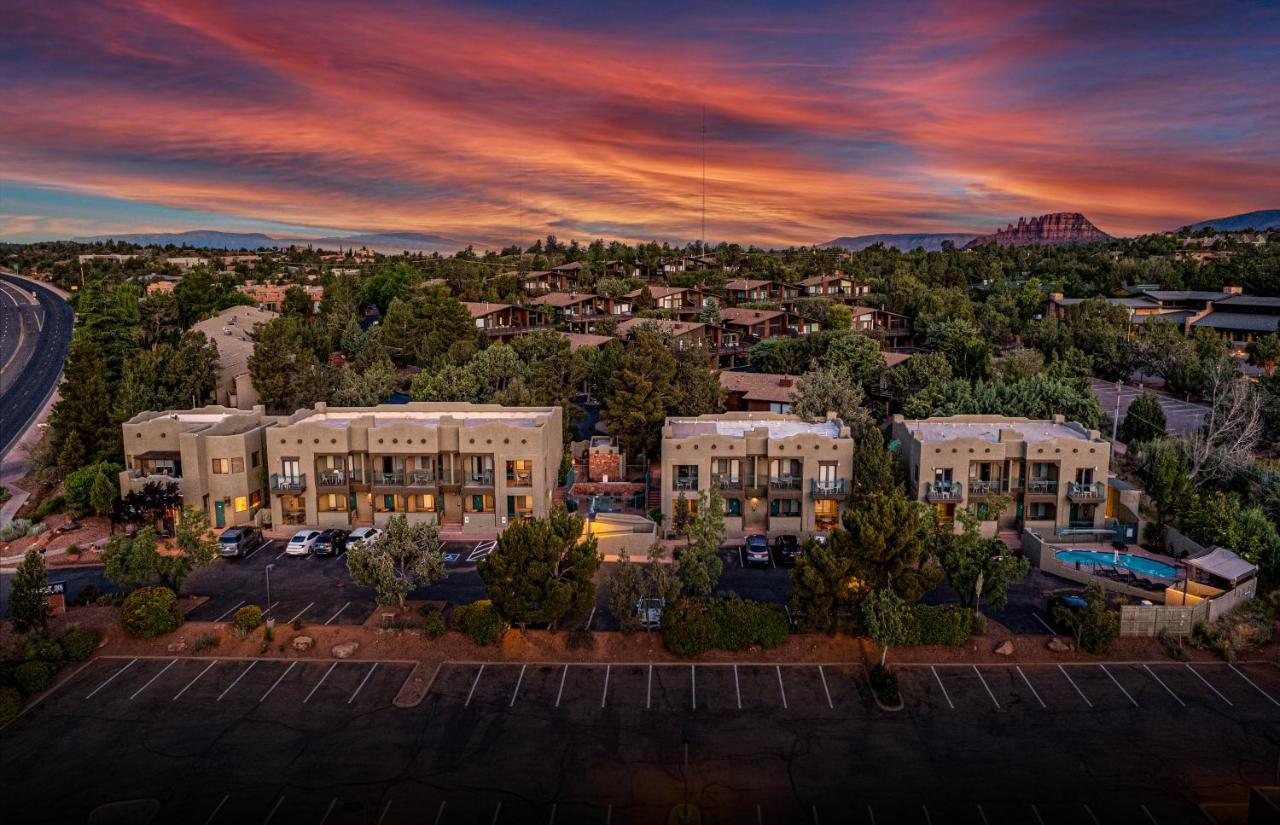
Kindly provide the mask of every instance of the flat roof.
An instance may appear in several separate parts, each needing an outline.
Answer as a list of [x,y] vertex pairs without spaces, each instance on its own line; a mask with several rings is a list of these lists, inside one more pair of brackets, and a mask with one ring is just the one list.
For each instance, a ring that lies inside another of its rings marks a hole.
[[1233,295],[1219,300],[1215,302],[1215,306],[1245,306],[1268,307],[1280,308],[1280,297],[1245,295]]
[[1242,330],[1264,332],[1275,332],[1280,330],[1280,315],[1222,312],[1214,310],[1204,317],[1192,322],[1192,326],[1231,330]]
[[1087,434],[1071,424],[1051,421],[1035,421],[1027,419],[998,419],[990,421],[951,421],[936,419],[908,420],[903,422],[907,429],[924,443],[936,444],[962,438],[972,438],[999,444],[1001,430],[1018,432],[1025,443],[1035,443],[1064,438],[1090,442]]
[[463,427],[476,427],[494,423],[526,428],[536,428],[551,417],[551,409],[513,408],[506,410],[473,410],[460,406],[454,409],[426,410],[403,409],[404,405],[383,405],[397,407],[401,409],[387,409],[379,407],[313,411],[291,424],[320,423],[339,428],[349,427],[353,421],[371,419],[373,428],[405,423],[428,427],[439,427],[442,418],[451,418]]
[[779,439],[802,435],[815,435],[832,438],[839,437],[842,424],[837,420],[807,421],[803,419],[778,417],[757,419],[736,417],[728,418],[710,416],[690,418],[668,418],[666,423],[674,438],[683,438],[704,435],[719,435],[743,439],[749,431],[767,429],[769,439]]

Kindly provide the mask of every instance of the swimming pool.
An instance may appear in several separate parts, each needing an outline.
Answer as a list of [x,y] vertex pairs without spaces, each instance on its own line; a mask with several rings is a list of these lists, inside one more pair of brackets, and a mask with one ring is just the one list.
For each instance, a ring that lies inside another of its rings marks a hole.
[[1068,564],[1077,563],[1081,565],[1113,567],[1127,569],[1141,575],[1165,578],[1177,578],[1178,569],[1174,566],[1148,558],[1125,553],[1090,550],[1071,549],[1059,551],[1054,555],[1061,561]]

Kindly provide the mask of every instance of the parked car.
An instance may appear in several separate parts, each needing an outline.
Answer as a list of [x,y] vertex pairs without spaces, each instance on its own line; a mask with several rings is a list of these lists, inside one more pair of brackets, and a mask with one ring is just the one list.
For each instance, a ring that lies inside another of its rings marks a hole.
[[317,555],[341,554],[347,550],[348,535],[347,531],[339,529],[328,529],[323,531],[314,544],[313,553]]
[[793,566],[802,552],[800,543],[796,535],[781,535],[775,538],[773,545],[774,561],[779,566]]
[[1056,624],[1061,624],[1058,617],[1059,607],[1071,613],[1087,608],[1087,602],[1084,596],[1072,593],[1055,595],[1050,598],[1047,605],[1047,611],[1052,621]]
[[770,563],[770,550],[768,540],[764,535],[756,534],[747,537],[743,551],[744,566],[753,566],[758,565],[768,567]]
[[665,599],[659,598],[642,598],[637,603],[637,617],[641,628],[645,630],[657,630],[661,628],[661,618],[665,605]]
[[373,526],[358,527],[348,535],[346,544],[347,548],[355,547],[374,540],[382,533],[381,529]]
[[310,555],[314,550],[315,545],[321,534],[320,530],[304,530],[296,533],[290,540],[287,545],[285,552],[288,555]]
[[229,558],[242,557],[247,555],[259,548],[263,541],[262,531],[255,527],[233,527],[224,531],[219,538],[219,549],[221,556]]

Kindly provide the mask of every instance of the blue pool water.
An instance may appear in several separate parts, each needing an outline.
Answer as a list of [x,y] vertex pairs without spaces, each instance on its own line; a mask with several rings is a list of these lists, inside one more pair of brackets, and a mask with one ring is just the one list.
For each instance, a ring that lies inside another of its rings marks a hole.
[[1124,568],[1141,575],[1168,578],[1177,578],[1177,568],[1165,563],[1132,554],[1090,550],[1072,550],[1057,551],[1056,556],[1060,561],[1070,564],[1078,562],[1082,565]]

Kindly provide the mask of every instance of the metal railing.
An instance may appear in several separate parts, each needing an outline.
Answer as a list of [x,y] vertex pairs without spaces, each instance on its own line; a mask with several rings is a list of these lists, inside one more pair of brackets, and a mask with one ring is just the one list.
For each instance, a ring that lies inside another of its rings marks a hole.
[[698,479],[696,475],[692,477],[673,477],[672,482],[672,489],[678,491],[694,491],[698,490]]
[[1034,495],[1056,495],[1058,487],[1058,483],[1057,479],[1033,478],[1026,481],[1026,493]]
[[810,493],[812,497],[819,498],[843,498],[847,493],[847,488],[845,479],[828,480],[810,479]]
[[347,475],[344,471],[336,470],[327,470],[317,473],[317,487],[345,487],[348,483]]
[[997,494],[1006,488],[1001,479],[989,480],[971,479],[969,482],[970,493],[974,495],[980,495]]
[[506,475],[506,484],[510,487],[529,487],[533,486],[533,478],[531,472],[508,472]]
[[412,470],[407,473],[407,486],[412,487],[433,487],[436,483],[436,475],[434,470]]
[[376,471],[372,473],[372,485],[376,487],[380,487],[403,486],[405,481],[405,473],[402,471]]
[[1106,499],[1106,485],[1099,482],[1082,483],[1078,482],[1070,482],[1067,486],[1067,494],[1069,498],[1078,501],[1100,501]]
[[306,475],[302,474],[295,476],[290,476],[279,474],[272,474],[270,478],[270,487],[273,492],[298,492],[306,489]]
[[467,471],[463,481],[464,485],[476,487],[492,487],[494,483],[494,474],[491,469],[486,471]]
[[718,485],[721,490],[737,491],[743,489],[743,479],[740,475],[724,474],[718,474],[713,476],[714,483]]
[[800,491],[802,480],[799,476],[780,476],[769,478],[769,486],[771,490],[788,491]]
[[931,482],[926,489],[926,500],[934,502],[955,502],[963,499],[963,485],[959,482],[944,482]]

